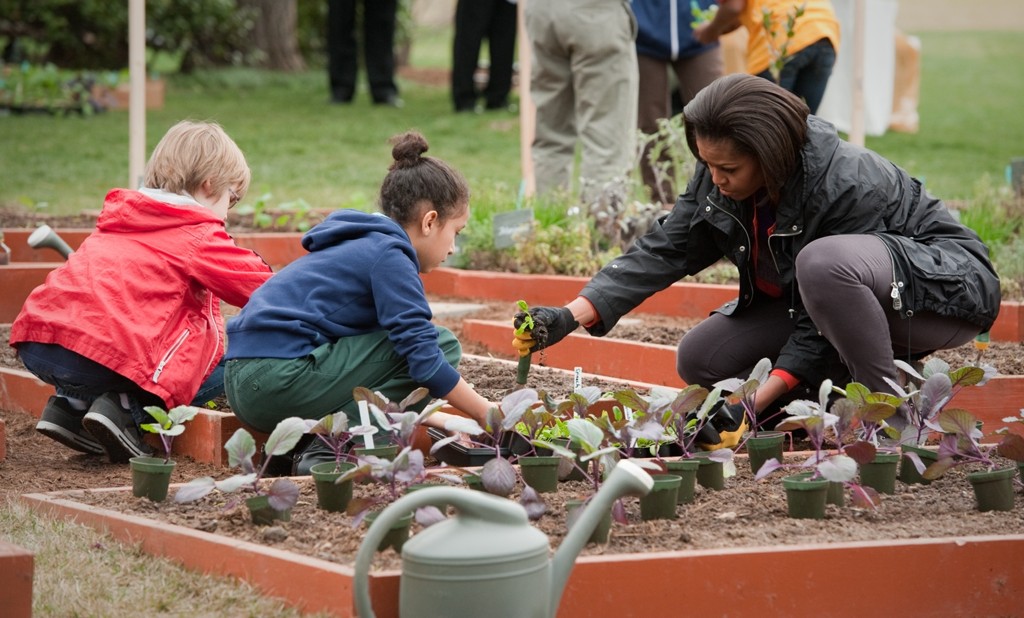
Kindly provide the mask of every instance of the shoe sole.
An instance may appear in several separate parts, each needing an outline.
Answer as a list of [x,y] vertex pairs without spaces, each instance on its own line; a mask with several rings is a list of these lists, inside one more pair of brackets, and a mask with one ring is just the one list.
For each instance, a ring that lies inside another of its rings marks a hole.
[[111,463],[126,463],[131,457],[146,456],[150,454],[139,449],[134,443],[113,421],[98,413],[87,413],[83,419],[83,426],[101,445]]
[[100,443],[70,431],[63,427],[45,420],[40,420],[36,426],[36,430],[40,433],[74,450],[91,455],[102,455],[106,452]]

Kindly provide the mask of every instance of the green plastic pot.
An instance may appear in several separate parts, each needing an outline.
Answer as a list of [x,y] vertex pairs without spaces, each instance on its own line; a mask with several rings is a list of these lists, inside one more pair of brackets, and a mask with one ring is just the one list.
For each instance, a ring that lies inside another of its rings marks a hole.
[[697,472],[701,462],[695,459],[681,459],[666,462],[667,469],[669,473],[679,476],[682,479],[677,492],[677,504],[688,504],[694,501]]
[[162,458],[156,457],[132,457],[129,462],[132,473],[132,488],[134,496],[147,498],[155,502],[162,502],[167,497],[171,474],[175,466],[175,461],[166,461]]
[[559,465],[559,481],[584,481],[586,477],[582,468],[588,464],[579,462],[579,457],[582,453],[581,447],[576,443],[566,439],[563,445],[573,451],[577,456],[575,461],[566,458],[562,458]]
[[[402,547],[410,537],[411,524],[415,513],[409,513],[398,518],[381,540],[377,548],[378,551],[383,551],[390,547],[397,552],[401,552]],[[364,525],[368,528],[380,513],[379,511],[375,511],[368,514],[364,519]]]
[[995,470],[970,473],[966,475],[974,490],[978,511],[984,512],[989,511],[1011,511],[1014,507],[1014,496],[1013,477],[1017,471],[1014,466]]
[[1018,464],[1019,474],[1020,472],[1021,481],[1024,482],[1024,462],[1019,462]]
[[[589,538],[588,543],[606,544],[609,539],[612,521],[611,511],[609,508],[599,521],[598,525],[594,529]],[[573,524],[579,516],[576,512],[584,506],[584,500],[566,500],[565,505],[567,516],[568,528],[571,528]]]
[[845,485],[841,482],[829,482],[826,495],[826,503],[835,505],[841,507],[845,506]]
[[873,488],[880,493],[887,494],[895,494],[895,483],[898,473],[898,464],[901,457],[899,453],[881,452],[876,452],[874,459],[860,467],[860,484]]
[[680,476],[672,474],[656,474],[651,476],[655,483],[650,492],[639,498],[640,505],[641,519],[645,521],[663,519],[676,519],[677,496],[678,489],[682,480]]
[[908,484],[921,484],[926,485],[931,484],[932,481],[923,477],[917,470],[912,461],[905,454],[911,452],[916,453],[926,468],[937,460],[937,452],[923,447],[908,444],[901,447],[903,454],[901,457],[898,478],[902,482]]
[[559,461],[563,458],[556,456],[527,456],[518,458],[520,470],[524,483],[539,493],[547,493],[556,491],[558,484],[558,471]]
[[825,479],[809,480],[813,473],[802,473],[782,478],[787,497],[788,517],[795,518],[824,519],[829,481]]
[[696,474],[696,479],[698,484],[705,488],[713,490],[721,490],[725,488],[724,464],[721,462],[709,459],[710,452],[702,452],[694,454],[694,458],[699,462],[699,467]]
[[762,431],[755,436],[751,436],[745,441],[745,446],[749,459],[751,471],[756,474],[763,464],[773,458],[782,464],[783,460],[785,433],[773,431]]
[[331,512],[344,512],[352,498],[353,492],[353,484],[351,480],[338,484],[336,480],[346,472],[354,468],[355,464],[348,462],[337,463],[333,462],[324,462],[312,466],[310,471],[315,484],[319,508]]
[[271,507],[269,503],[269,496],[263,495],[258,495],[246,499],[246,505],[250,512],[252,522],[257,525],[270,525],[278,521],[290,521],[291,509],[279,511]]

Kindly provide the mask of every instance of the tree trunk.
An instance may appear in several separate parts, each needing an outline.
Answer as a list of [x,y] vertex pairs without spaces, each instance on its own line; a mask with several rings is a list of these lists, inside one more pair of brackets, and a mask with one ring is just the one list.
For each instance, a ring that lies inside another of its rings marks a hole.
[[265,54],[262,65],[266,68],[291,72],[304,70],[306,66],[304,60],[299,51],[297,41],[297,0],[241,0],[240,4],[254,8],[256,12],[256,22],[253,29],[254,46]]

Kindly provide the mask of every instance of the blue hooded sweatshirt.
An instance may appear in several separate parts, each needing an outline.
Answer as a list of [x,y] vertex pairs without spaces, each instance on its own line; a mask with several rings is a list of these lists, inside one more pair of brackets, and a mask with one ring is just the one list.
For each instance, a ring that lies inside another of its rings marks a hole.
[[693,38],[691,24],[694,19],[691,8],[694,4],[703,10],[717,4],[716,0],[632,0],[631,6],[637,21],[638,29],[636,40],[637,53],[652,58],[665,61],[672,61],[682,58],[688,58],[705,52],[718,46],[718,42],[703,46]]
[[398,223],[381,214],[371,214],[355,210],[341,210],[333,213],[303,236],[302,245],[309,253],[288,265],[259,287],[239,314],[227,324],[228,346],[227,359],[248,358],[300,358],[321,346],[341,339],[385,330],[397,353],[408,361],[411,378],[429,389],[432,396],[441,398],[454,388],[460,376],[444,357],[419,273],[418,258],[408,236]]

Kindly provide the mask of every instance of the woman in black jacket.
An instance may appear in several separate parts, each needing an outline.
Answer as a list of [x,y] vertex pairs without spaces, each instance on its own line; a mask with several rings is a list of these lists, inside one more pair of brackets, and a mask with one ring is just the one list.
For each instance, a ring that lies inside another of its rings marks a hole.
[[[683,337],[678,347],[677,369],[683,381],[708,387],[725,378],[746,377],[760,358],[771,358],[774,369],[755,394],[757,413],[800,385],[815,390],[826,377],[843,384],[851,378],[874,391],[891,391],[886,379],[898,378],[893,358],[918,359],[938,349],[960,346],[991,327],[1000,304],[999,281],[978,234],[957,222],[941,201],[929,195],[917,180],[876,153],[840,140],[833,126],[810,114],[803,101],[768,80],[742,74],[724,76],[703,89],[684,109],[687,141],[698,160],[693,178],[671,211],[627,252],[602,268],[571,303],[562,308],[540,307],[531,310],[534,320],[548,327],[548,347],[582,325],[594,336],[604,336],[622,317],[654,293],[725,258],[737,265],[740,276],[739,298],[723,306]],[[519,348],[540,349],[536,341],[517,342]]]

